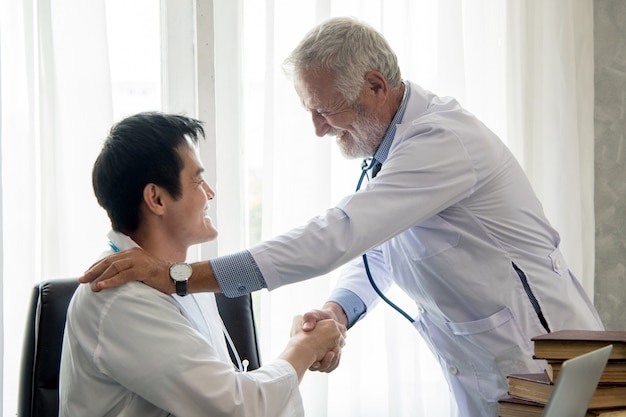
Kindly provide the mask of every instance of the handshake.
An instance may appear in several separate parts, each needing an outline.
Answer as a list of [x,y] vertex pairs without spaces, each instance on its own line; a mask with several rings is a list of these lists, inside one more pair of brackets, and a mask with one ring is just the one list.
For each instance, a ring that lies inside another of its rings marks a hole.
[[331,372],[339,365],[341,350],[345,344],[346,332],[346,319],[339,305],[330,306],[329,302],[323,310],[313,310],[304,314],[294,317],[292,324],[291,337],[285,349],[279,358],[286,360],[293,365],[301,380],[303,373],[307,369],[325,372]]

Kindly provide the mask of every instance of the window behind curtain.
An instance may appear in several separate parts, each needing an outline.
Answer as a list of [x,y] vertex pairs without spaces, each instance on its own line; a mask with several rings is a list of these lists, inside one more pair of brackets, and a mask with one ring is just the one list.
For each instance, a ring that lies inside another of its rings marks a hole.
[[108,47],[111,73],[114,121],[118,121],[124,117],[141,111],[160,110],[161,104],[160,5],[158,1],[150,0],[105,0],[108,36]]

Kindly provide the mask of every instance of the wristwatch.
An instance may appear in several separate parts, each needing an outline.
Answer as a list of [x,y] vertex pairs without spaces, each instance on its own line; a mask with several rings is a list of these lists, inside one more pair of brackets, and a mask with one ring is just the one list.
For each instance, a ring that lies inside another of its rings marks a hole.
[[187,286],[188,280],[192,274],[192,270],[191,266],[187,263],[173,263],[169,269],[169,274],[172,279],[175,283],[176,291],[176,295],[183,296],[187,295]]

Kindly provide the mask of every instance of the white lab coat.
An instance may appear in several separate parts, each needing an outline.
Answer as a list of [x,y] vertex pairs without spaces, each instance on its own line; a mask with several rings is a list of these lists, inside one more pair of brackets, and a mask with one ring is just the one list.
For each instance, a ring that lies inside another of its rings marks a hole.
[[445,373],[458,405],[461,417],[497,417],[497,400],[507,394],[506,375],[515,372],[539,372],[543,365],[533,360],[531,337],[546,333],[511,263],[523,271],[551,330],[570,328],[601,329],[602,324],[592,304],[567,266],[558,248],[560,237],[550,225],[523,171],[506,146],[476,118],[462,109],[455,100],[438,97],[410,83],[410,94],[406,110],[380,173],[360,191],[345,198],[335,207],[301,227],[250,249],[270,289],[325,273],[352,260],[344,270],[337,286],[355,292],[370,309],[378,300],[367,279],[360,255],[367,251],[372,275],[380,288],[387,288],[392,280],[415,301],[420,312],[414,325],[433,350]]
[[[277,360],[251,372],[236,372],[228,354],[221,322],[213,294],[196,294],[183,297],[165,295],[139,282],[132,282],[114,289],[95,293],[86,285],[80,285],[69,306],[62,353],[60,377],[60,417],[108,416],[177,417],[223,416],[288,417],[304,415],[297,376],[292,366],[284,360]],[[120,251],[135,246],[127,237],[115,233],[109,235]]]

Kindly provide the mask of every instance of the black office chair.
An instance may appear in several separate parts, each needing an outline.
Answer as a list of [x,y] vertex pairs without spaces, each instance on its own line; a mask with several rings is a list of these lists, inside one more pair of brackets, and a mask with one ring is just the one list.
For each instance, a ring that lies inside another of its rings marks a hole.
[[[58,386],[61,349],[67,308],[70,300],[78,284],[76,278],[47,280],[35,285],[31,296],[27,318],[23,345],[19,387],[18,410],[17,417],[58,417]],[[249,360],[248,370],[258,369],[260,361],[251,297],[228,298],[220,294],[216,294],[217,304],[224,323],[241,357]]]

